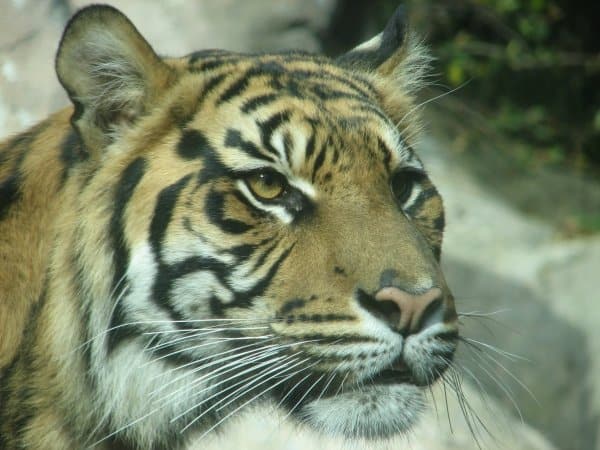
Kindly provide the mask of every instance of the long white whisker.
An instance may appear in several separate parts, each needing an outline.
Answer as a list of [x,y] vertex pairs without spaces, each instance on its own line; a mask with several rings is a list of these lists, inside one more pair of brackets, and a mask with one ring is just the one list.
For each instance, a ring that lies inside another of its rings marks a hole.
[[[243,346],[239,347],[222,352],[216,355],[211,355],[177,367],[170,370],[176,370],[184,368],[188,366],[197,364],[199,362],[238,350],[252,346],[260,345],[262,343],[253,343]],[[288,344],[272,344],[262,347],[263,350],[269,350],[274,348],[278,351],[290,347],[300,345],[305,343],[316,342],[320,339],[313,339],[311,340],[301,341]],[[189,375],[205,369],[208,366],[204,365],[187,372],[181,375],[171,382],[169,384],[176,381]],[[218,360],[217,363],[224,361],[222,360]],[[271,340],[274,338],[270,338],[266,340]],[[198,380],[194,381],[195,384]],[[211,363],[210,365],[215,365]]]
[[[192,362],[195,364],[205,361],[209,361],[209,362],[173,378],[169,382],[154,390],[149,394],[152,395],[163,390],[172,384],[177,382],[182,379],[187,377],[191,374],[204,370],[209,367],[211,367],[236,358],[239,358],[245,355],[261,352],[277,347],[278,344],[272,344],[264,347],[252,348],[243,352],[239,352],[240,349],[251,347],[256,347],[258,343],[253,343],[238,348],[234,348],[220,353],[220,354],[207,356],[194,361]],[[207,376],[206,374],[194,380],[194,384],[201,381]],[[178,370],[190,364],[191,363],[187,363],[181,366],[170,370]],[[224,357],[220,356],[232,353],[231,355]],[[220,359],[213,359],[218,355]]]
[[524,423],[524,419],[520,409],[513,395],[515,395],[510,388],[503,383],[492,373],[492,369],[489,365],[488,361],[486,360],[480,355],[476,353],[473,353],[480,361],[479,367],[504,393],[513,405],[519,416],[520,420]]
[[[106,329],[75,347],[69,352],[71,353],[75,352],[88,345],[95,340],[113,331],[130,326],[147,325],[166,325],[182,323],[186,324],[191,323],[230,322],[254,322],[255,324],[262,323],[271,323],[280,321],[284,319],[277,318],[267,321],[258,321],[255,319],[242,319],[220,318],[213,318],[211,319],[201,319],[179,320],[149,320],[133,321],[117,325]],[[178,330],[182,333],[192,331],[194,330],[186,329],[184,330]]]
[[465,337],[461,337],[461,340],[466,343],[475,345],[475,349],[477,345],[479,345],[496,353],[510,360],[516,359],[528,362],[532,362],[530,360],[522,356],[505,351],[491,345],[471,338]]
[[311,386],[310,388],[306,390],[304,394],[302,396],[290,410],[282,420],[283,421],[285,421],[302,402],[304,399],[321,380],[325,375],[326,374],[322,374]]
[[470,83],[471,80],[468,80],[463,83],[455,88],[454,88],[447,92],[440,94],[422,102],[414,106],[397,122],[397,126],[403,123],[406,118],[415,111],[421,108],[427,104],[449,95],[461,89]]
[[[264,390],[241,405],[236,408],[208,429],[200,438],[200,440],[222,423],[245,406],[274,388],[283,383],[293,376],[297,373],[306,369],[300,369],[292,374],[284,378],[278,382],[268,387]],[[185,427],[181,432],[185,431]]]
[[[202,383],[214,378],[252,364],[275,355],[277,352],[276,348],[268,351],[261,351],[259,350],[238,360],[233,361],[227,364],[220,366],[189,383],[181,387],[161,398],[159,401],[167,401],[171,397],[175,397],[175,395],[182,391],[190,391]],[[200,392],[204,391],[207,388],[203,388]],[[209,388],[212,386],[206,386]]]
[[[204,342],[191,346],[172,351],[172,352],[150,360],[140,366],[143,367],[148,365],[173,356],[179,354],[211,345],[214,345],[218,343],[239,340],[266,340],[275,336],[273,335],[265,335],[263,336],[232,338],[220,337],[213,340],[208,340],[208,342]],[[191,365],[196,363],[200,360],[196,360],[189,363]],[[156,350],[157,348],[151,346],[150,350]]]
[[[255,388],[272,379],[272,377],[270,377],[258,384],[255,383],[259,377],[253,377],[249,383],[245,384],[240,388],[227,396],[225,399],[239,391],[241,389],[243,394],[235,396],[235,397],[224,405],[225,407],[247,392],[249,387]],[[216,405],[217,405],[223,401],[223,399],[213,405],[186,425],[181,431],[181,434],[194,423],[200,419],[200,418],[214,409]],[[302,363],[303,361],[296,362],[292,366],[285,368],[290,362],[288,362],[275,367],[264,373],[261,377],[263,377],[279,369],[284,368],[284,372],[289,370],[297,365]],[[201,436],[203,437],[210,431],[220,424],[224,420],[253,400],[259,396],[257,396],[244,403],[222,419]],[[258,395],[261,395],[281,383],[279,382]],[[285,381],[288,378],[284,378]]]
[[[294,355],[287,355],[274,358],[251,367],[241,372],[235,374],[229,377],[199,391],[195,392],[195,394],[199,394],[222,384],[226,383],[235,378],[245,375],[245,374],[256,370],[265,366],[273,364],[273,362],[281,362],[291,358],[295,361]],[[197,408],[203,404],[224,393],[225,392],[221,390],[202,400],[201,402],[194,405],[172,419],[169,421],[172,423]],[[231,389],[243,383],[247,383],[248,380],[243,379],[233,384],[227,388],[227,390]]]
[[[270,370],[258,377],[254,377],[248,385],[247,387],[252,387],[252,389],[263,384],[272,378],[268,378],[260,383],[256,384],[256,382],[280,368],[281,367],[277,367],[272,370]],[[242,396],[247,392],[249,392],[249,388],[245,390],[229,400],[228,402],[218,407],[216,411],[219,411],[227,406]],[[287,371],[296,366],[310,360],[310,358],[304,358],[296,363],[285,370]],[[281,374],[281,371],[279,374],[275,374],[275,377]],[[306,370],[306,368],[302,368],[302,370]]]

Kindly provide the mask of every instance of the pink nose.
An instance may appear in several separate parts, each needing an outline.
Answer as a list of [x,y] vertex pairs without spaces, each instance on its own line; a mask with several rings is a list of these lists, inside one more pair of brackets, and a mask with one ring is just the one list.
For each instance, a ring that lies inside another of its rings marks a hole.
[[415,295],[394,287],[384,287],[375,294],[375,300],[379,302],[392,302],[398,310],[399,314],[399,318],[393,326],[400,331],[411,333],[415,333],[432,325],[443,321],[443,298],[441,289],[437,288],[432,288],[421,294]]

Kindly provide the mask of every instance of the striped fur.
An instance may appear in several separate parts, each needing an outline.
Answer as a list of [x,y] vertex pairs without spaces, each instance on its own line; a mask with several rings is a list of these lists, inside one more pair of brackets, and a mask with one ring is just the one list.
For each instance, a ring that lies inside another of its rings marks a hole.
[[[412,109],[412,88],[417,85],[427,58],[396,13],[382,34],[338,60],[297,52],[252,55],[210,50],[175,59],[160,59],[124,16],[110,7],[93,6],[80,11],[67,26],[57,57],[57,73],[74,105],[0,145],[0,398],[0,449],[122,448],[139,449],[182,448],[191,435],[207,433],[252,401],[271,401],[325,433],[376,439],[409,429],[422,407],[421,385],[432,383],[450,362],[456,341],[456,314],[438,262],[444,224],[442,202],[411,146],[418,125]],[[438,323],[410,336],[380,317],[372,294],[386,285],[417,293],[436,287],[443,293],[443,316]],[[249,180],[257,174],[284,180],[281,195],[269,201],[257,194]],[[375,382],[380,373],[387,373],[399,357],[411,372],[410,380]]]

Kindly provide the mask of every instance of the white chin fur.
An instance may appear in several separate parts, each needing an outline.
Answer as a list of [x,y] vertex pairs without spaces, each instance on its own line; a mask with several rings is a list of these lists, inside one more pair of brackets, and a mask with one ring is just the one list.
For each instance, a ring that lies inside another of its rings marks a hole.
[[390,437],[395,434],[405,432],[415,424],[425,407],[424,398],[422,390],[414,385],[394,385],[364,386],[353,392],[346,392],[336,396],[312,401],[303,407],[302,414],[307,422],[324,433],[330,435],[339,435],[349,438],[362,438],[373,439]]

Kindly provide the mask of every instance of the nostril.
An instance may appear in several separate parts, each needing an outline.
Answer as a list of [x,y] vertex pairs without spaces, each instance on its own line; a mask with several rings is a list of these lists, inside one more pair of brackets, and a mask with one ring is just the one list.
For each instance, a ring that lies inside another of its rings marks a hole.
[[395,327],[400,321],[401,312],[399,307],[393,300],[387,300],[381,301],[377,300],[371,295],[362,290],[358,290],[357,295],[357,299],[361,307],[365,309],[374,316],[378,318],[393,327]]
[[421,316],[418,320],[417,325],[417,330],[423,330],[438,323],[442,323],[444,321],[444,317],[443,298],[440,296],[431,301],[424,309]]

